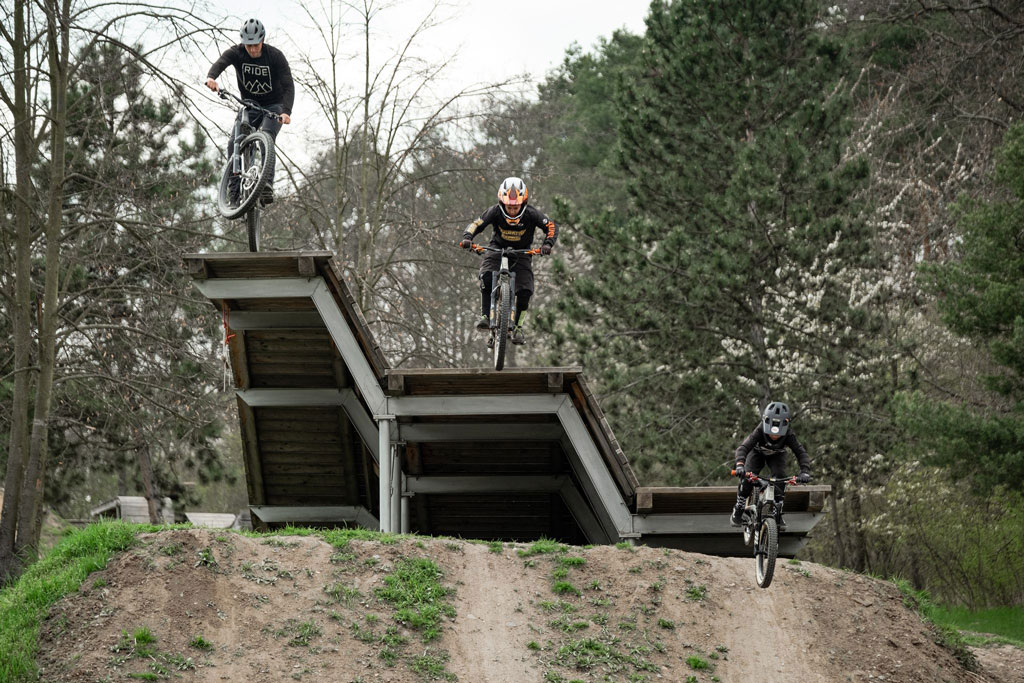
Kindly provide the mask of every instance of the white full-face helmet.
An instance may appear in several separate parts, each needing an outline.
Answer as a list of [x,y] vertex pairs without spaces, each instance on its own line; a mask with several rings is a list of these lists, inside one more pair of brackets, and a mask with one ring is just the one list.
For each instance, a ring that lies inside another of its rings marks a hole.
[[528,190],[523,180],[517,177],[508,177],[501,184],[498,189],[499,206],[507,222],[514,225],[518,223],[526,206],[528,197]]

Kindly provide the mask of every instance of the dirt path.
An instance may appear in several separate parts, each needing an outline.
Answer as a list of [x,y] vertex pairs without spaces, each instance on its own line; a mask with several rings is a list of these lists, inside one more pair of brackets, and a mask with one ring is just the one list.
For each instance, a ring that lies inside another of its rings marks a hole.
[[[748,681],[960,683],[1019,683],[1024,680],[1024,653],[1008,646],[977,651],[986,671],[975,675],[963,669],[890,584],[812,564],[780,563],[772,586],[764,591],[754,586],[752,561],[649,548],[555,548],[541,554],[524,545],[496,547],[448,540],[408,539],[386,544],[356,540],[339,549],[312,537],[251,538],[201,529],[143,535],[138,546],[116,558],[53,608],[40,633],[41,680],[90,682],[147,673],[189,682],[254,681],[388,681],[402,683],[440,679],[498,683],[528,681],[684,681],[742,683]],[[429,641],[375,594],[406,558],[432,562],[443,585],[453,590],[454,619],[442,618],[439,638]],[[129,640],[142,627],[156,640],[145,655]]]

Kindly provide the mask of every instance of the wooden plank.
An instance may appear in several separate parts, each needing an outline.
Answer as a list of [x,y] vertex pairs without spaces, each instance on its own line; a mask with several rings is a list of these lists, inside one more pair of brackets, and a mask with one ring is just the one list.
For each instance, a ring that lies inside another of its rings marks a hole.
[[653,493],[650,489],[638,488],[636,494],[636,509],[638,513],[645,513],[653,511]]
[[243,453],[243,462],[246,475],[247,492],[249,504],[260,504],[265,502],[265,495],[260,461],[259,444],[255,426],[256,418],[251,408],[239,399],[236,399],[239,415],[239,420]]
[[612,475],[622,495],[628,502],[632,502],[636,486],[635,476],[629,477],[619,461],[615,458],[614,451],[600,423],[590,408],[589,401],[582,385],[577,381],[570,385],[573,404],[580,416],[599,452],[605,465]]
[[244,311],[279,312],[316,311],[315,306],[309,298],[305,297],[263,297],[259,298],[235,298],[234,300],[237,310]]
[[316,264],[313,257],[308,255],[299,255],[297,258],[297,264],[298,272],[301,277],[306,277],[311,278],[316,276],[317,274]]
[[210,272],[205,259],[194,257],[185,257],[184,260],[187,274],[194,279],[206,280],[209,276]]
[[251,330],[250,333],[252,339],[263,342],[277,341],[282,342],[313,341],[322,341],[329,345],[331,340],[330,335],[326,328],[317,328],[315,329],[284,329],[262,330]]
[[229,353],[234,383],[236,389],[249,389],[251,385],[248,360],[245,347],[245,332],[236,332],[231,335],[228,342],[229,348]]
[[298,386],[307,389],[336,389],[336,384],[333,376],[319,375],[266,375],[256,374],[251,379],[252,389],[283,389]]
[[182,257],[186,264],[192,262],[202,262],[208,270],[209,277],[226,278],[285,278],[301,276],[299,263],[301,259],[311,260],[317,269],[323,268],[333,255],[328,251],[303,251],[301,252],[265,252],[253,253],[249,252],[194,254],[187,254]]
[[341,453],[341,447],[337,444],[296,443],[288,442],[283,442],[265,443],[261,442],[261,452],[266,455],[279,454],[299,454],[322,455],[335,455],[340,461]]
[[390,370],[387,375],[387,385],[386,392],[391,396],[398,396],[406,394],[405,386],[404,375]]
[[251,375],[274,376],[312,376],[329,379],[331,385],[335,385],[334,372],[329,362],[302,362],[297,360],[289,363],[250,363],[250,371]]

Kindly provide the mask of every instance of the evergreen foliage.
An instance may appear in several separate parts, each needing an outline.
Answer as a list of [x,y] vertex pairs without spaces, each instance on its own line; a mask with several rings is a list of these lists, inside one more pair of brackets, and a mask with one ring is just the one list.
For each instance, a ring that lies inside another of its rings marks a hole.
[[942,319],[952,332],[970,339],[988,351],[995,368],[983,378],[985,386],[1001,398],[987,401],[985,406],[931,401],[922,393],[907,395],[900,403],[898,417],[918,439],[915,446],[924,448],[931,462],[947,466],[959,475],[968,477],[978,491],[984,492],[999,484],[1024,481],[1024,334],[1024,243],[1020,227],[1024,224],[1024,125],[1018,124],[1009,130],[998,154],[994,182],[1005,191],[1004,199],[985,202],[965,200],[960,203],[962,238],[958,245],[960,259],[946,263],[922,265],[921,274],[925,289],[936,295]]
[[730,452],[756,421],[756,410],[772,398],[831,421],[874,392],[870,384],[876,357],[861,346],[861,333],[870,334],[876,325],[866,306],[875,293],[864,283],[872,276],[871,233],[854,198],[866,179],[867,166],[862,159],[843,156],[849,103],[844,78],[848,68],[844,46],[820,27],[818,2],[783,0],[767,3],[653,2],[641,51],[615,94],[621,163],[636,210],[581,213],[575,220],[586,234],[587,272],[570,283],[556,313],[547,319],[564,354],[578,353],[600,380],[603,397],[642,481],[695,484]]

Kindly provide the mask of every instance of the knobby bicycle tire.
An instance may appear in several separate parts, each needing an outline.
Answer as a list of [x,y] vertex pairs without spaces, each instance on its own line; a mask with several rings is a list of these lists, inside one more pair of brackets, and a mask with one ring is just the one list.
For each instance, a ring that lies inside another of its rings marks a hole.
[[756,574],[758,587],[767,588],[772,582],[778,551],[778,533],[776,520],[771,517],[763,518],[756,551]]
[[[229,206],[230,182],[232,171],[230,158],[226,164],[223,171],[218,196],[218,208],[222,216],[230,220],[235,219],[249,212],[259,200],[261,191],[270,181],[273,175],[276,156],[273,138],[264,131],[260,130],[249,135],[240,142],[238,152],[242,158],[243,163],[242,176],[239,180],[240,201],[238,206],[233,208]],[[254,169],[253,165],[257,158],[260,166]]]
[[496,337],[494,347],[494,369],[498,371],[503,370],[508,339],[508,330],[511,307],[511,294],[509,281],[505,280],[499,284],[499,307],[495,330]]
[[259,252],[260,230],[260,217],[262,209],[257,202],[251,210],[245,215],[249,252]]

